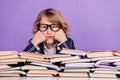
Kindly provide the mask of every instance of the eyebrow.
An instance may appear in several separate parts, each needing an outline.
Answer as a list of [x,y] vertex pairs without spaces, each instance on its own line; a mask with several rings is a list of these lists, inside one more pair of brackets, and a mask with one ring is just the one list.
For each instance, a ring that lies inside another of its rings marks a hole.
[[47,24],[39,23],[42,25],[56,25],[54,24]]

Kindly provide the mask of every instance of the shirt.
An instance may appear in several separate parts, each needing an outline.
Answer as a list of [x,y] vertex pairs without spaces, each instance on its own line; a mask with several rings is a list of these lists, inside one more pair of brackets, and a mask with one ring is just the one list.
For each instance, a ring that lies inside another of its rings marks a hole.
[[[59,54],[62,49],[64,48],[75,49],[73,40],[72,39],[67,37],[67,41],[66,41],[63,43],[58,43],[60,42],[56,43],[56,45],[54,47],[50,48],[49,52],[50,50],[50,54],[51,53],[55,54],[53,53],[58,54]],[[32,38],[31,40],[30,38],[29,43],[23,51],[26,52],[37,52],[43,54],[47,53],[46,54],[48,53],[48,50],[44,47],[44,42],[41,43],[37,46],[39,47],[34,47],[34,46],[31,42]],[[47,51],[44,50],[46,49]]]
[[[52,48],[51,46],[49,50],[45,44],[44,45],[44,51],[45,55],[55,54],[56,52],[56,46],[58,46],[63,43],[56,44],[58,43],[56,43]],[[38,46],[37,48],[38,52],[40,49]]]

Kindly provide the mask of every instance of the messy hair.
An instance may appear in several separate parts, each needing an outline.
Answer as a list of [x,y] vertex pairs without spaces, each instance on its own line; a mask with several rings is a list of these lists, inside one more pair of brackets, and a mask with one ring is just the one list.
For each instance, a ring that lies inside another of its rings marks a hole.
[[51,8],[47,8],[49,9],[42,10],[38,15],[33,25],[34,25],[33,31],[34,35],[37,31],[39,31],[38,25],[39,25],[43,16],[47,17],[50,22],[57,25],[57,26],[61,27],[61,28],[65,33],[67,35],[69,30],[68,27],[68,25],[64,19],[64,18],[59,11],[56,10]]

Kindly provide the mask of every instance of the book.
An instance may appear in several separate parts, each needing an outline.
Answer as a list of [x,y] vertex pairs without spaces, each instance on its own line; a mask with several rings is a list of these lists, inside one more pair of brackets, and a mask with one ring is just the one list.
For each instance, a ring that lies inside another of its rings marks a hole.
[[32,65],[29,65],[17,66],[14,67],[10,65],[5,64],[7,65],[0,65],[0,71],[6,71],[19,70],[23,70],[21,71],[28,70],[49,70],[45,67]]
[[11,68],[13,67],[7,64],[0,64],[0,70]]
[[34,60],[45,61],[46,62],[50,60],[46,59],[45,59],[44,55],[39,53],[26,52],[20,52],[19,54],[20,58],[24,58],[28,60]]
[[98,71],[119,71],[113,68],[106,68],[102,67],[98,67],[96,68],[91,68],[90,70],[91,72]]
[[74,73],[73,72],[75,73],[80,72],[90,72],[91,69],[89,68],[82,68],[78,69],[74,68],[76,69],[65,69],[64,72]]
[[5,59],[10,59],[14,58],[18,58],[20,57],[16,54],[10,54],[12,55],[8,55],[0,56],[0,60]]
[[37,60],[42,61],[49,62],[50,59],[61,58],[68,58],[72,56],[70,55],[60,54],[56,54],[44,55],[37,53],[33,53],[29,52],[31,53],[27,52],[22,52],[18,55],[20,55],[20,58],[25,58],[31,60]]
[[30,77],[53,77],[53,75],[51,74],[46,74],[40,73],[42,74],[34,73],[29,73],[25,76]]
[[7,74],[5,75],[9,74],[13,75],[12,74],[14,75],[15,74],[19,75],[17,74],[22,75],[26,75],[26,72],[19,70],[2,70],[1,72],[0,70],[0,74]]
[[23,65],[25,66],[21,66],[20,69],[23,70],[49,70],[45,67],[32,65]]
[[27,72],[27,76],[54,76],[58,74],[58,71],[54,70],[30,70]]
[[119,78],[115,75],[117,74],[112,74],[100,73],[89,73],[90,78],[115,78],[113,79]]
[[81,58],[78,56],[73,56],[69,57],[65,58],[66,57],[62,58],[56,58],[50,59],[50,62],[54,63],[57,62],[61,62],[67,60],[79,60]]
[[92,51],[86,54],[87,58],[91,58],[100,57],[104,57],[113,56],[113,53],[110,51],[98,50],[94,51]]
[[68,54],[48,54],[50,55],[45,55],[43,56],[47,59],[60,58],[68,58],[72,56]]
[[12,58],[14,59],[10,58],[12,59],[7,58],[9,59],[4,59],[0,60],[0,65],[3,64],[18,64],[20,62],[26,62],[26,59],[22,58]]
[[88,78],[89,77],[87,72],[76,72],[78,73],[71,72],[73,73],[65,72],[59,72],[59,76],[62,77],[72,77],[70,78],[75,77],[84,78]]
[[75,60],[77,59],[73,60],[65,60],[61,62],[61,64],[72,63],[86,63],[87,61],[87,63],[91,61],[90,59],[82,59],[78,58],[80,59]]
[[18,62],[26,62],[27,59],[23,58],[13,58],[11,59],[4,59],[0,60],[0,63],[5,62],[15,62],[13,61]]
[[43,62],[49,62],[49,59],[39,58],[34,57],[30,56],[27,56],[23,55],[19,57],[22,58],[27,59],[27,61],[34,61],[35,60]]
[[62,54],[67,54],[74,55],[85,56],[86,54],[87,53],[81,50],[76,50],[65,48],[64,48],[59,52]]
[[42,58],[43,60],[44,56],[44,55],[39,53],[27,52],[20,52],[19,55],[20,57],[24,56],[32,58],[32,57],[40,59],[38,58]]
[[93,69],[95,70],[89,73],[90,75],[90,77],[98,77],[101,78],[99,77],[109,78],[107,77],[112,78],[116,78],[120,76],[120,71],[116,70],[116,69],[102,68],[95,68],[97,69]]
[[20,74],[14,73],[0,73],[0,77],[20,77]]
[[96,62],[102,60],[108,60],[119,59],[120,57],[116,56],[108,56],[104,57],[97,57],[89,59],[93,62]]
[[113,69],[120,70],[119,68],[112,64],[115,62],[120,61],[120,59],[114,59],[112,60],[101,60],[96,62],[95,65],[96,67],[107,68]]
[[28,64],[33,65],[45,67],[57,70],[58,71],[60,71],[62,69],[56,65],[55,65],[50,62],[44,62],[36,61],[32,61],[32,62]]
[[18,54],[18,52],[16,51],[0,51],[0,56],[11,55]]
[[6,68],[0,69],[0,71],[9,71],[18,70],[22,69],[18,66],[14,66],[16,67],[11,66],[10,68]]
[[95,67],[95,63],[69,63],[65,64],[65,69],[74,69],[87,68],[94,68]]

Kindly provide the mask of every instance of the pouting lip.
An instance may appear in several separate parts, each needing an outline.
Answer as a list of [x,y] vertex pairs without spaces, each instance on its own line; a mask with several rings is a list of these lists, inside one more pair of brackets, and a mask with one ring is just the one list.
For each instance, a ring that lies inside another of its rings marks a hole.
[[45,36],[48,38],[53,38],[53,36]]

